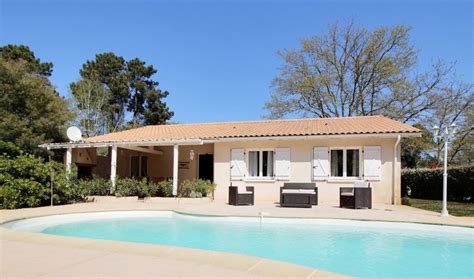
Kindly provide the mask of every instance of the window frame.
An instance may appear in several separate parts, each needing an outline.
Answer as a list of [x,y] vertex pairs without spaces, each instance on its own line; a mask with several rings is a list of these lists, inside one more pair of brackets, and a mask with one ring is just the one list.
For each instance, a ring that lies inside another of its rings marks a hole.
[[[336,146],[332,147],[329,147],[329,171],[329,175],[328,179],[335,180],[348,180],[361,179],[363,176],[362,171],[363,173],[363,146]],[[347,176],[347,150],[359,150],[359,176]],[[341,176],[333,176],[332,169],[332,160],[331,151],[334,150],[342,150],[343,152],[343,175]]]
[[[246,169],[246,178],[252,180],[274,180],[275,178],[275,149],[271,148],[254,148],[250,149],[246,149],[245,151]],[[263,152],[265,151],[272,152],[272,176],[263,176]],[[259,172],[258,176],[250,176],[250,152],[258,152],[259,164]]]

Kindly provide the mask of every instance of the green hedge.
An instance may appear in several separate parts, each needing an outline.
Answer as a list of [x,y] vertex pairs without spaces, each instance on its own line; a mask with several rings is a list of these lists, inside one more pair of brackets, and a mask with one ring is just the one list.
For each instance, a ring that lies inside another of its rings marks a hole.
[[172,179],[168,179],[163,181],[158,182],[157,187],[158,185],[158,196],[163,197],[172,197],[173,193],[173,183]]
[[[419,199],[442,200],[443,170],[441,169],[402,169],[401,182],[402,197],[407,195],[407,187],[411,188],[411,193],[410,197]],[[473,166],[464,166],[460,167],[452,167],[448,169],[448,200],[457,201],[474,202],[474,185]]]
[[85,179],[77,180],[73,181],[71,186],[77,188],[77,191],[79,191],[83,197],[90,196],[106,196],[111,194],[112,185],[110,180],[108,179],[96,178],[94,179]]
[[181,184],[178,190],[178,196],[181,197],[189,197],[193,198],[206,197],[214,192],[216,185],[213,183],[207,180],[197,179],[194,179],[190,180],[184,180]]
[[146,177],[140,180],[129,178],[120,178],[116,180],[116,187],[115,194],[117,197],[132,196],[137,196],[141,198],[149,197],[154,196],[158,196],[158,187],[156,184],[147,182]]

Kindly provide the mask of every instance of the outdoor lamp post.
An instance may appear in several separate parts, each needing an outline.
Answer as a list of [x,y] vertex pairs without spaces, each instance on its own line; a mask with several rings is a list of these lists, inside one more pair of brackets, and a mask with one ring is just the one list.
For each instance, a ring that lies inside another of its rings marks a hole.
[[449,216],[447,208],[447,168],[448,148],[448,144],[453,137],[456,131],[456,124],[454,123],[449,126],[445,127],[444,131],[440,133],[440,129],[438,126],[434,126],[433,129],[434,133],[433,137],[435,142],[444,141],[444,149],[443,172],[443,197],[441,215],[442,217]]

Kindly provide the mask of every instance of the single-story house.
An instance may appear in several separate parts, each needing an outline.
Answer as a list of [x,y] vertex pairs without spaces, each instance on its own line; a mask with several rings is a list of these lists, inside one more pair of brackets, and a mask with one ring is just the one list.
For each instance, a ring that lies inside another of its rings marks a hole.
[[318,189],[320,202],[337,202],[339,198],[339,187],[350,186],[357,180],[370,181],[373,194],[373,203],[399,204],[401,199],[400,182],[400,141],[402,137],[420,137],[420,130],[400,122],[381,116],[361,116],[359,117],[317,118],[281,120],[160,125],[152,125],[88,138],[75,142],[45,144],[41,146],[51,149],[66,148],[66,169],[70,169],[73,162],[78,166],[79,175],[88,175],[93,174],[110,177],[113,182],[117,175],[121,177],[147,177],[154,182],[169,178],[173,178],[173,188],[175,195],[179,183],[186,179],[200,178],[214,181],[218,185],[214,194],[216,200],[227,200],[229,185],[246,185],[255,187],[255,201],[279,201],[279,188],[286,182],[316,182]]

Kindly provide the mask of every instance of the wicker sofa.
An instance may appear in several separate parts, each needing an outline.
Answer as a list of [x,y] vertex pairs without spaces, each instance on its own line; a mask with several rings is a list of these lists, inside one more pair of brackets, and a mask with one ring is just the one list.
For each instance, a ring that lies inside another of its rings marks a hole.
[[369,182],[363,181],[358,181],[354,183],[354,187],[340,187],[340,207],[356,209],[361,208],[365,208],[372,209],[372,189]]
[[252,186],[246,186],[240,185],[242,186],[229,186],[229,204],[232,205],[254,205],[254,187]]
[[285,207],[311,207],[318,204],[318,190],[315,183],[284,183],[284,186],[280,188],[280,206]]

